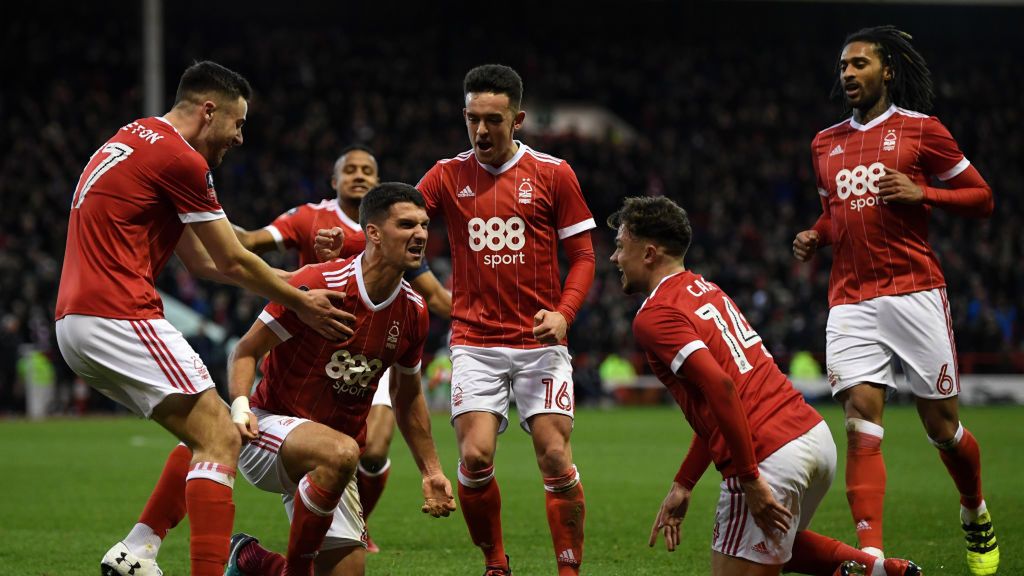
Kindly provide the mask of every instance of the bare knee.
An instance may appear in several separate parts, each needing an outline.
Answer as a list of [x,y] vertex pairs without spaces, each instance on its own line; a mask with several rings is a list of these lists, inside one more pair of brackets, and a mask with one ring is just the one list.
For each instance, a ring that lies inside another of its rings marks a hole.
[[343,488],[352,476],[359,460],[359,447],[355,440],[348,436],[343,436],[325,446],[318,460],[317,472],[329,483],[334,484],[337,489]]
[[461,460],[464,467],[471,471],[478,471],[483,470],[493,465],[494,455],[493,451],[477,445],[463,445],[461,452]]
[[360,459],[360,465],[365,469],[372,472],[379,470],[385,466],[388,460],[389,444],[381,441],[368,441],[364,451]]
[[881,425],[885,402],[885,396],[886,390],[884,386],[872,384],[860,384],[841,392],[837,399],[842,403],[846,419],[859,419],[877,425]]

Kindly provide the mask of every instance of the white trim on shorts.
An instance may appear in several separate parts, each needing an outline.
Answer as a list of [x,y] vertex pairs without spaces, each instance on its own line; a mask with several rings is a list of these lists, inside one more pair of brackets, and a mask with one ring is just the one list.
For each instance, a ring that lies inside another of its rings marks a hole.
[[771,488],[775,498],[793,514],[787,533],[776,532],[768,537],[753,520],[737,477],[724,478],[721,483],[712,538],[712,550],[728,556],[737,557],[762,565],[782,565],[792,558],[792,548],[796,533],[807,528],[817,508],[830,488],[836,469],[836,448],[827,424],[823,420],[801,436],[791,441],[758,463],[759,472]]
[[508,424],[508,413],[513,394],[518,411],[520,426],[529,433],[528,419],[538,414],[561,414],[574,418],[575,405],[571,358],[566,347],[559,345],[528,349],[501,347],[480,347],[457,345],[452,347],[451,421],[463,413],[476,411],[490,412],[499,417],[499,433],[504,432]]
[[392,402],[390,392],[390,384],[391,366],[382,373],[370,405],[372,406],[385,406],[392,409]]
[[[293,517],[295,492],[298,486],[289,476],[279,455],[279,451],[290,433],[303,424],[311,421],[303,418],[273,414],[255,407],[252,412],[257,415],[260,437],[243,445],[238,462],[238,469],[252,485],[264,491],[280,494],[290,523]],[[356,476],[355,474],[342,495],[340,503],[334,510],[334,518],[320,550],[366,545],[366,532],[358,492]]]
[[948,301],[944,287],[895,296],[883,296],[853,304],[838,305],[831,308],[826,329],[826,365],[833,396],[862,382],[883,385],[893,390],[897,388],[894,360],[898,359],[903,367],[906,384],[915,397],[929,399],[943,399],[958,395],[960,390],[959,371]]
[[56,321],[56,331],[58,346],[66,362],[90,386],[141,416],[149,418],[156,407],[170,394],[198,395],[215,385],[202,359],[192,348],[181,333],[165,319],[124,320],[82,315],[68,315]]

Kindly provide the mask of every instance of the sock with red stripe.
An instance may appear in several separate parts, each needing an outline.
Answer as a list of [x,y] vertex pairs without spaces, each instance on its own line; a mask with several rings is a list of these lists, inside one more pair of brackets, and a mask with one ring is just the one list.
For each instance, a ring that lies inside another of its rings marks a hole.
[[458,494],[464,517],[473,543],[483,551],[486,566],[508,568],[503,543],[501,520],[501,497],[497,481],[494,477],[494,469],[493,465],[479,471],[469,471],[461,461],[458,472],[459,483]]
[[334,511],[342,496],[342,492],[332,492],[317,486],[308,474],[301,479],[295,495],[293,516],[290,531],[286,567],[283,576],[309,576],[313,561],[334,519]]
[[577,469],[573,466],[561,476],[548,478],[544,478],[547,517],[556,555],[559,576],[574,576],[578,574],[583,557],[585,508],[584,492]]
[[123,542],[135,555],[145,559],[156,559],[160,545],[170,529],[174,528],[186,516],[186,505],[185,486],[192,456],[191,450],[182,444],[178,444],[170,453],[160,476],[137,523]]
[[191,527],[191,575],[196,576],[222,576],[229,555],[230,539],[235,509],[232,499],[235,471],[233,467],[211,462],[198,462],[192,465],[188,473],[185,488],[186,505]]
[[792,550],[792,558],[783,568],[783,572],[792,572],[812,575],[831,576],[839,565],[844,561],[853,560],[862,564],[869,568],[868,575],[875,575],[878,569],[882,570],[881,575],[885,574],[881,561],[871,554],[864,552],[835,539],[806,530],[796,533]]
[[977,510],[983,502],[982,491],[980,453],[980,447],[973,434],[960,424],[956,433],[953,438],[945,442],[937,442],[931,439],[932,444],[938,448],[940,457],[953,480],[960,494],[961,505],[968,510]]
[[846,478],[847,496],[853,518],[860,547],[883,550],[883,519],[884,497],[886,485],[886,470],[881,448],[884,430],[881,426],[861,419],[851,418],[847,420],[847,434],[848,444]]
[[383,467],[376,471],[372,471],[368,470],[360,463],[357,470],[357,485],[364,519],[368,519],[380,498],[386,485],[390,472],[391,460],[387,459]]

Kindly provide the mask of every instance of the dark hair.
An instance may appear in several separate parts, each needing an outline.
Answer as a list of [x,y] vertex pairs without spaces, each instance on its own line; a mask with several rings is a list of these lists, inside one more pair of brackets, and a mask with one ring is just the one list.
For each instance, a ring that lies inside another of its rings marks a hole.
[[632,237],[649,240],[663,247],[670,256],[684,257],[691,242],[692,230],[687,213],[684,209],[667,197],[629,197],[624,200],[623,207],[607,218],[607,225],[611,228],[617,230],[623,225]]
[[375,223],[388,214],[392,205],[403,202],[408,202],[425,209],[425,202],[421,193],[415,187],[399,182],[384,182],[371,189],[361,200],[359,210],[359,223],[364,232],[371,221]]
[[508,66],[496,64],[488,64],[475,67],[466,74],[464,81],[464,94],[486,92],[497,94],[504,94],[508,96],[511,109],[516,112],[520,109],[523,92],[523,83],[521,78],[515,70]]
[[346,157],[350,153],[356,151],[361,151],[366,153],[373,159],[375,163],[377,162],[376,158],[372,150],[368,146],[360,144],[352,144],[345,147],[339,154],[334,164],[332,175],[337,173],[339,167],[342,159]]
[[196,97],[203,94],[215,93],[235,101],[239,96],[249,101],[252,96],[252,88],[246,79],[238,73],[211,61],[202,61],[195,63],[185,70],[180,80],[175,97],[175,105],[187,101],[195,101]]
[[[930,71],[924,58],[910,43],[911,35],[891,25],[886,25],[861,29],[847,36],[843,43],[843,48],[853,42],[865,42],[874,44],[883,64],[891,68],[892,76],[886,87],[891,102],[900,107],[921,112],[927,112],[931,109],[934,92]],[[840,98],[843,92],[842,79],[838,77],[831,93],[834,98]]]

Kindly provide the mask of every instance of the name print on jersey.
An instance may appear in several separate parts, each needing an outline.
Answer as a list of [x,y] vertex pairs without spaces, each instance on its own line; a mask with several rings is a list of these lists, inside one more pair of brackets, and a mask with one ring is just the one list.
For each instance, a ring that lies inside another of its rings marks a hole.
[[506,249],[519,252],[515,254],[485,254],[484,259],[484,265],[495,269],[498,265],[519,263],[525,265],[525,256],[523,251],[526,241],[526,223],[521,217],[515,216],[505,219],[495,216],[486,221],[478,217],[468,220],[469,246],[475,252],[486,250],[493,252],[499,252]]

